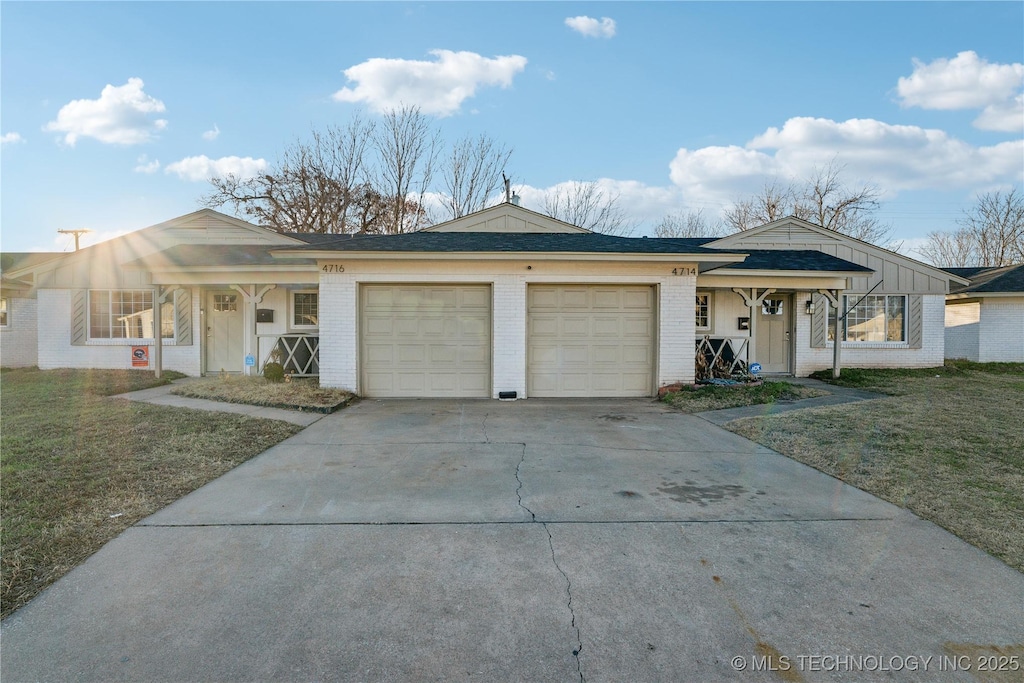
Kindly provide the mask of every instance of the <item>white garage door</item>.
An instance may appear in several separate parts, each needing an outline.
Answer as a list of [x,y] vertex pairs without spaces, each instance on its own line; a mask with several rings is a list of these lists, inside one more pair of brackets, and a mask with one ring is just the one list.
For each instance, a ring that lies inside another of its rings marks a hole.
[[530,397],[611,397],[650,396],[653,392],[655,333],[655,299],[653,286],[559,286],[531,285],[528,291],[528,392]]
[[362,285],[361,290],[361,367],[360,378],[362,395],[374,397],[490,397],[490,364],[491,294],[489,286],[441,285]]

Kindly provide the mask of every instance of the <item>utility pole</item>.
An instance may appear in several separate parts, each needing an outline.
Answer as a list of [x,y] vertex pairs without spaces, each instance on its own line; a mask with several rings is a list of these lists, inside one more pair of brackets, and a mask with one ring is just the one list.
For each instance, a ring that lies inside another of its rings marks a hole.
[[69,229],[67,230],[63,229],[59,229],[57,232],[60,234],[70,234],[74,236],[75,244],[75,249],[76,253],[80,248],[79,243],[81,233],[82,234],[89,233],[93,231],[89,229]]

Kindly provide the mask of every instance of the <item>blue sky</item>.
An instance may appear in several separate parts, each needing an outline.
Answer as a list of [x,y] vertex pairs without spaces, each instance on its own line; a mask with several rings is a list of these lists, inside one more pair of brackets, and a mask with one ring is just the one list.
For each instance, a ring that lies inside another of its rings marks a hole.
[[4,251],[69,250],[73,243],[57,229],[90,228],[85,244],[196,210],[209,173],[253,172],[314,127],[345,123],[360,110],[365,117],[401,99],[431,113],[447,140],[485,132],[515,150],[508,168],[527,206],[538,208],[544,192],[569,180],[599,181],[648,232],[667,213],[702,208],[712,219],[742,193],[758,189],[768,176],[801,177],[835,158],[852,184],[873,183],[885,193],[880,215],[909,250],[931,230],[949,230],[976,193],[1021,185],[1024,174],[1024,3],[979,3],[350,3],[190,2],[164,3],[0,3],[0,246]]

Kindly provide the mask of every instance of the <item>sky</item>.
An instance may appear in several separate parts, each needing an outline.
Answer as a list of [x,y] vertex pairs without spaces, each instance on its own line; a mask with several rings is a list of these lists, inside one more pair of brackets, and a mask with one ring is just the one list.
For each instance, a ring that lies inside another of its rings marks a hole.
[[897,246],[910,255],[931,231],[951,231],[979,193],[1021,187],[1024,173],[1024,2],[810,2],[620,3],[530,2],[308,2],[4,2],[0,6],[0,243],[2,251],[70,251],[75,242],[57,230],[90,229],[83,246],[195,211],[212,174],[253,174],[270,168],[288,145],[316,130],[407,103],[431,116],[447,141],[484,133],[514,150],[507,169],[525,206],[540,210],[545,192],[571,181],[596,181],[648,234],[666,214],[700,210],[713,221],[738,198],[757,190],[772,178],[797,180],[834,161],[850,186],[875,185],[883,195],[877,217],[892,227]]

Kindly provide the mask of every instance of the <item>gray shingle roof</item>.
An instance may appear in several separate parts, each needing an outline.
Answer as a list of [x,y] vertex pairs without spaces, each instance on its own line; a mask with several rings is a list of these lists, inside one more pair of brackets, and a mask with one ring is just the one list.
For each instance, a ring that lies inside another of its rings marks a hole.
[[498,252],[519,253],[524,252],[674,254],[723,254],[746,253],[745,250],[729,250],[713,249],[701,246],[709,240],[698,238],[635,238],[617,237],[593,233],[531,233],[418,232],[395,235],[341,235],[329,240],[325,239],[306,246],[279,247],[279,251],[402,252],[456,253],[477,252]]
[[259,266],[301,264],[315,264],[315,259],[304,259],[288,262],[284,262],[269,253],[282,245],[219,245],[185,244],[175,246],[130,262],[124,265],[132,267],[208,267],[225,266],[229,267],[246,266]]
[[776,270],[799,271],[827,271],[863,272],[867,273],[875,272],[871,269],[822,252],[811,250],[748,250],[749,256],[741,263],[725,265],[721,267],[736,270]]
[[[995,268],[951,268],[943,269],[953,274],[970,279],[970,284],[962,287],[950,289],[952,294],[1009,292],[1013,293],[1024,292],[1024,264]],[[974,270],[971,274],[956,272]]]

